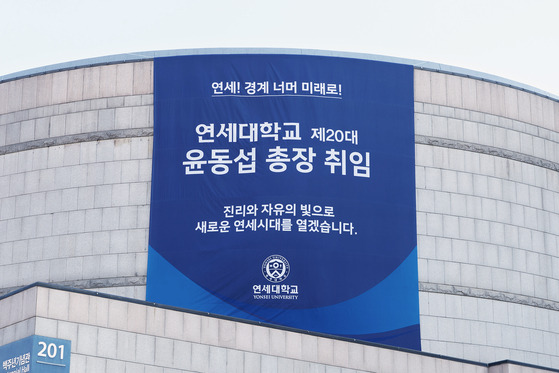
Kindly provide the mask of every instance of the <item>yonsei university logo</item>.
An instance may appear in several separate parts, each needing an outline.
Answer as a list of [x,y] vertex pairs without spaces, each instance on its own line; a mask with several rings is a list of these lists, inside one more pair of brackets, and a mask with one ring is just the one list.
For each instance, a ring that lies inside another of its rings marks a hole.
[[288,261],[283,256],[279,255],[271,255],[265,259],[262,265],[262,272],[265,278],[269,281],[274,283],[278,283],[284,281],[288,277],[290,270],[290,266]]

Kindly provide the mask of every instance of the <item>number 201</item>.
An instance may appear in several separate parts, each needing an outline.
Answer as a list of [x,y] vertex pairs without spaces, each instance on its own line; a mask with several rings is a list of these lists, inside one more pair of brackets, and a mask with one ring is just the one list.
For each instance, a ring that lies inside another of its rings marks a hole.
[[38,345],[42,347],[38,354],[38,356],[43,357],[55,358],[57,355],[59,349],[60,351],[60,359],[63,360],[64,358],[64,345],[61,345],[57,346],[53,343],[48,344],[48,346],[46,342],[40,341]]

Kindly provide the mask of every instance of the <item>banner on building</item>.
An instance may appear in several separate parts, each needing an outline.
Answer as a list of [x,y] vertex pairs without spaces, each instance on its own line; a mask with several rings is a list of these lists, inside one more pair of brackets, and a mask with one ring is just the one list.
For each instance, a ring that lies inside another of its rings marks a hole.
[[413,100],[413,70],[412,66],[357,59],[294,55],[209,55],[156,58],[154,62],[154,145],[147,289],[147,301],[420,350],[417,272]]

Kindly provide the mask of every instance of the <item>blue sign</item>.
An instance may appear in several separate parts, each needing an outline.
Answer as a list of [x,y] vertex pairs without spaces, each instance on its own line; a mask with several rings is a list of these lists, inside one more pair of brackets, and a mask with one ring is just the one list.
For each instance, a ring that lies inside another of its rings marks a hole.
[[70,367],[71,341],[54,338],[33,335],[0,347],[0,359],[2,366],[2,372],[9,373],[23,373],[27,372],[34,373],[69,373]]
[[355,59],[292,55],[206,55],[159,58],[154,60],[154,141],[147,293],[148,301],[420,350],[416,233],[413,99],[413,70],[412,66]]

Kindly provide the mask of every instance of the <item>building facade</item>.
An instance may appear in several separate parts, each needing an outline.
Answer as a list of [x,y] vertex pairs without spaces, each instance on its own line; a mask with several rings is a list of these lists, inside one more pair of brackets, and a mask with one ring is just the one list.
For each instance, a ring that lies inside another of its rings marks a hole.
[[[72,340],[72,369],[78,371],[124,370],[134,372],[267,370],[272,371],[416,371],[419,365],[423,371],[538,371],[536,367],[490,363],[507,360],[559,370],[559,98],[494,77],[412,61],[395,61],[414,65],[415,145],[418,260],[421,342],[423,354],[404,351],[197,314],[145,303],[153,136],[153,57],[161,55],[196,54],[271,53],[267,51],[225,50],[197,50],[104,58],[0,77],[0,293],[9,295],[0,300],[0,347],[33,334]],[[328,53],[335,56],[378,60],[382,57]],[[273,53],[300,54],[321,52],[282,50]],[[36,282],[46,283],[17,291]]]

